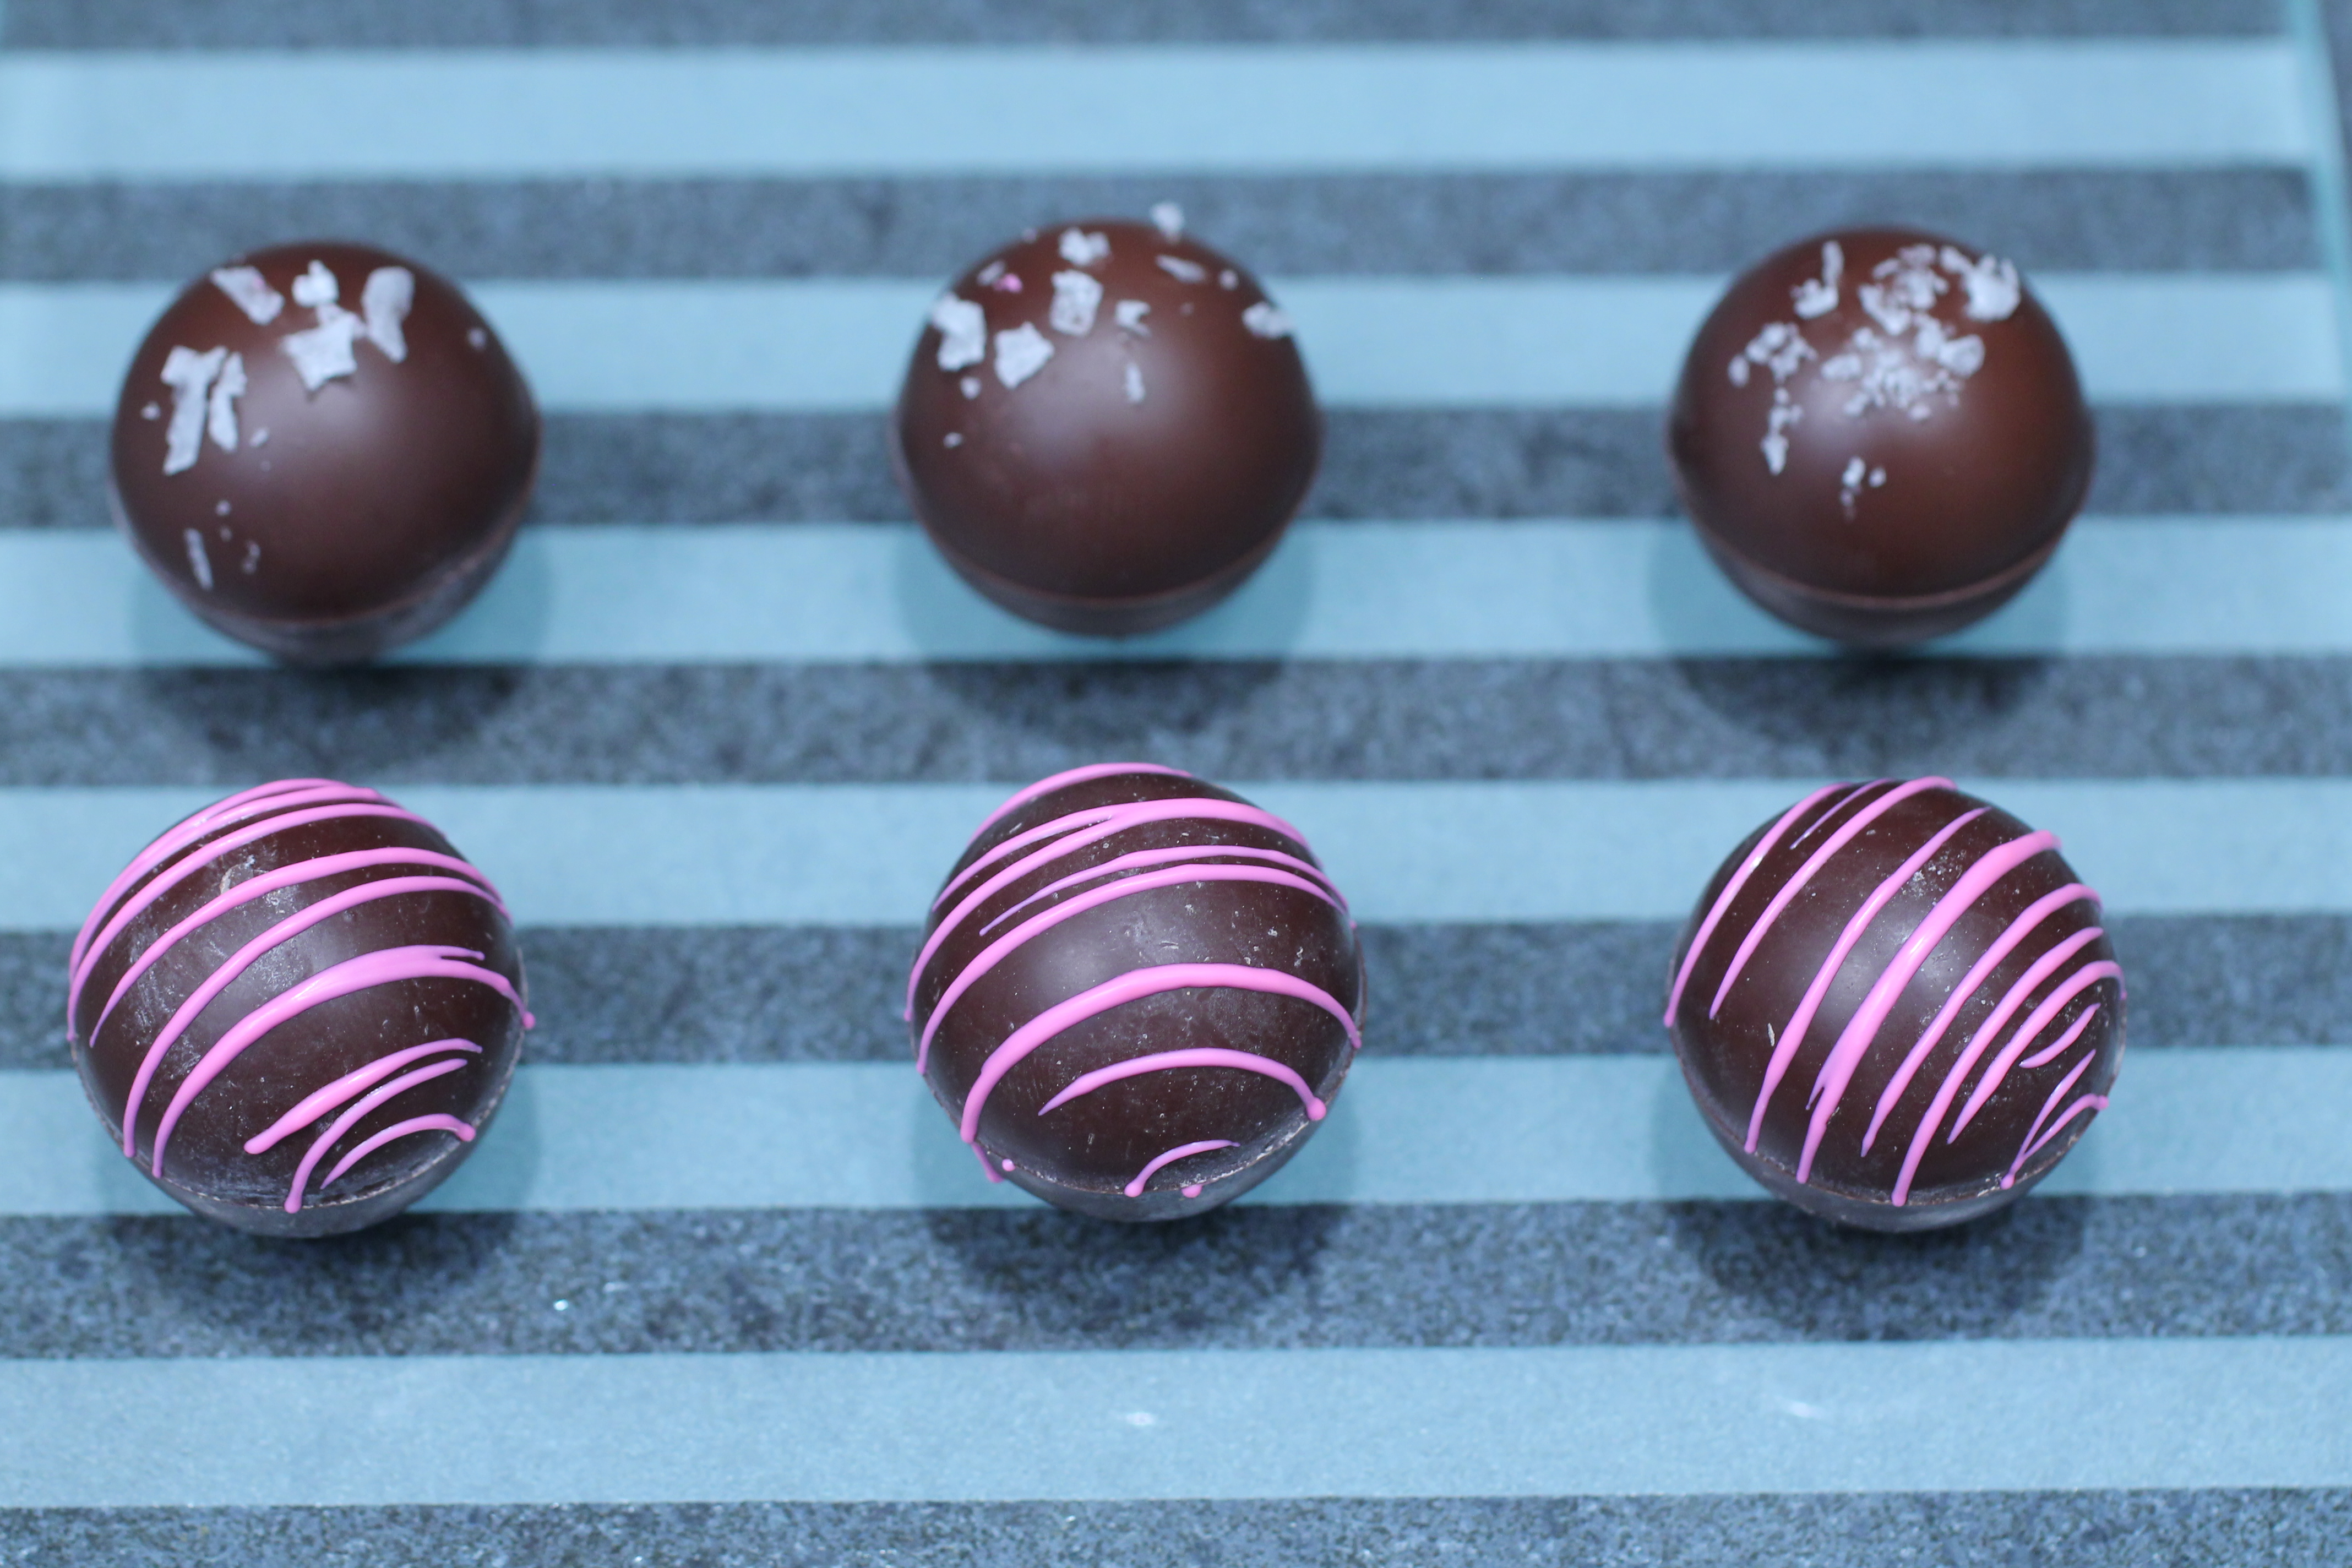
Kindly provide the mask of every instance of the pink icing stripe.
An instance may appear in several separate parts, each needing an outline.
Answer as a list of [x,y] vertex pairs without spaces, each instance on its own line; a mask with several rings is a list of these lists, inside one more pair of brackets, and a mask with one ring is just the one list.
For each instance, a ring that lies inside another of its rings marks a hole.
[[[1954,1142],[1990,1100],[2018,1058],[2046,1026],[2081,993],[2103,979],[2114,979],[2120,984],[2123,977],[2120,966],[2109,960],[2086,964],[2073,973],[2026,1019],[1988,1068],[1954,1122],[1946,1142]],[[2077,1032],[2087,1021],[2087,1015],[2076,1024]],[[2072,1040],[2061,1041],[2061,1048]]]
[[[966,918],[989,897],[1044,866],[1119,832],[1155,822],[1173,820],[1219,821],[1270,828],[1304,844],[1287,824],[1253,806],[1198,797],[1091,809],[1054,822],[1005,842],[1015,845],[1026,838],[1066,834],[996,873],[965,897],[940,921],[924,943],[909,973],[905,1016],[912,1018],[917,985],[929,960]],[[976,862],[964,875],[978,869],[982,862]]]
[[308,907],[259,934],[229,958],[181,1005],[150,1047],[135,1076],[126,1101],[123,1121],[124,1153],[135,1159],[135,1122],[150,1084],[168,1052],[206,1005],[268,950],[358,904],[412,892],[450,890],[488,897],[483,889],[453,879],[421,877],[385,879],[349,889]]
[[1883,1091],[1861,1145],[1865,1154],[1873,1145],[1878,1131],[1933,1047],[1939,1042],[1958,1013],[2008,954],[2055,910],[2079,900],[2098,901],[2095,892],[2084,884],[2071,883],[2041,898],[2021,913],[1976,963],[1948,997]]
[[[1753,1110],[1746,1144],[1747,1152],[1755,1152],[1768,1105],[1797,1053],[1830,987],[1856,942],[1885,905],[1961,829],[1990,809],[1981,807],[1965,813],[1946,825],[1873,890],[1848,921],[1821,965],[1777,1042]],[[1817,1139],[1810,1132],[1795,1174],[1800,1184],[1807,1180]]]
[[919,1042],[917,1063],[919,1072],[927,1065],[928,1048],[955,1002],[1003,960],[1038,934],[1081,913],[1115,900],[1158,889],[1215,882],[1248,882],[1292,888],[1330,903],[1330,897],[1312,882],[1267,867],[1197,865],[1132,876],[1075,896],[1034,916],[991,943],[955,976],[926,1019]]
[[[1141,1196],[1149,1178],[1167,1164],[1192,1155],[1237,1146],[1233,1140],[1212,1140],[1184,1144],[1169,1150],[1154,1157],[1123,1190],[1131,1198]],[[1184,1188],[1187,1196],[1197,1196],[1200,1189],[1196,1185]]]
[[91,910],[69,951],[69,968],[78,965],[97,926],[115,898],[142,876],[237,813],[236,808],[263,797],[322,787],[357,798],[382,799],[376,793],[324,780],[279,781],[244,791],[212,804],[174,825],[141,851],[110,884]]
[[345,804],[286,812],[213,840],[155,878],[125,901],[95,938],[72,973],[68,998],[68,1016],[69,1024],[84,985],[108,947],[121,930],[170,889],[236,849],[284,830],[321,821],[374,816],[413,822],[429,827],[420,817],[391,805]]
[[427,977],[449,978],[488,985],[521,1009],[521,1000],[504,975],[460,958],[478,960],[483,955],[472,950],[436,945],[419,945],[374,951],[333,965],[270,999],[234,1026],[205,1054],[179,1087],[158,1126],[151,1169],[161,1177],[169,1137],[190,1103],[247,1047],[274,1028],[326,1001],[379,985]]
[[2004,876],[2039,853],[2059,847],[2054,835],[2038,830],[1995,847],[1974,863],[1937,903],[1894,956],[1838,1038],[1817,1076],[1812,1099],[1814,1107],[1801,1169],[1806,1171],[1858,1068],[1900,995],[1948,931]]
[[1912,1180],[1932,1138],[1979,1057],[2034,989],[2103,934],[2100,927],[2091,927],[2069,936],[2041,956],[2011,987],[1993,1011],[1970,1037],[1939,1086],[1914,1136],[1890,1201],[1898,1206],[1906,1201]]
[[1040,1108],[1041,1116],[1068,1101],[1113,1082],[1138,1076],[1191,1067],[1229,1068],[1260,1074],[1285,1083],[1299,1096],[1310,1121],[1321,1121],[1328,1109],[1299,1074],[1286,1064],[1260,1055],[1219,1047],[1192,1047],[1133,1058],[1085,1074],[1069,1084]]
[[981,926],[979,933],[983,936],[1032,905],[1078,884],[1148,867],[1229,857],[1276,864],[1315,879],[1334,904],[1344,910],[1347,902],[1320,869],[1302,858],[1279,851],[1215,845],[1195,845],[1132,852],[1090,867],[1059,879],[1010,907]]
[[394,864],[426,865],[468,876],[483,882],[484,895],[505,915],[506,908],[480,873],[461,858],[426,850],[387,848],[333,855],[280,868],[240,882],[202,907],[147,947],[119,980],[88,1036],[87,1046],[94,1050],[99,1032],[133,983],[188,934],[218,916],[275,890],[377,865]]
[[1932,776],[1900,784],[1870,802],[1825,840],[1793,877],[1781,887],[1741,943],[1709,1006],[1708,1017],[1716,1017],[1727,993],[1778,917],[1832,857],[1875,820],[1903,800],[1930,789],[1953,787],[1950,780]]
[[[2027,1058],[2020,1064],[2021,1070],[2035,1070],[2051,1063],[2063,1055],[2080,1035],[2098,1010],[2101,1005],[2095,1003],[2051,1046]],[[2116,977],[2121,984],[2120,971]]]
[[1862,794],[1876,785],[1892,782],[1885,778],[1877,778],[1852,785],[1839,799],[1830,805],[1790,842],[1789,847],[1793,849],[1833,820],[1842,810]]
[[2023,1151],[2011,1171],[2003,1177],[2001,1184],[2004,1189],[2013,1185],[2017,1170],[2041,1148],[2055,1138],[2071,1121],[2086,1110],[2094,1111],[2105,1110],[2110,1102],[2107,1095],[2084,1095],[2068,1107],[2032,1146]]
[[1693,969],[1723,915],[1760,864],[1801,814],[1843,786],[1832,784],[1814,791],[1788,809],[1774,824],[1721,890],[1696,933],[1674,979],[1664,1016],[1664,1024],[1670,1028],[1675,1023],[1681,996]]
[[1143,763],[1110,763],[1082,766],[1051,775],[1015,792],[984,818],[970,837],[977,838],[994,824],[1034,799],[1061,788],[1105,777],[1134,773],[1186,778],[1193,777],[1183,770]]
[[[2001,1184],[2004,1188],[2011,1185],[2032,1149],[2036,1148],[2035,1138],[2053,1111],[2096,1058],[2095,1052],[2084,1056],[2062,1079],[2046,1099],[2021,1142],[2020,1149]],[[2095,1003],[2066,1036],[2068,1043],[2077,1037],[2100,1007]]]
[[[1202,795],[1097,806],[1071,813],[1012,836],[992,847],[953,876],[934,899],[933,910],[945,903],[958,889],[986,868],[1045,840],[1114,817],[1133,815],[1139,823],[1190,816],[1216,820],[1242,820],[1269,826],[1304,846],[1305,838],[1292,825],[1256,807]],[[1241,807],[1247,816],[1231,815],[1234,807]],[[1210,807],[1229,808],[1222,813]]]
[[1173,990],[1190,988],[1230,988],[1292,996],[1320,1007],[1343,1024],[1352,1046],[1360,1047],[1360,1036],[1354,1019],[1329,993],[1284,972],[1223,963],[1183,963],[1150,967],[1120,975],[1050,1007],[1010,1035],[985,1060],[963,1107],[960,1134],[967,1143],[976,1142],[979,1123],[988,1095],[1005,1074],[1041,1046],[1070,1028],[1124,1004]]
[[[375,1089],[350,1109],[311,1143],[299,1163],[284,1204],[286,1213],[298,1213],[312,1170],[331,1147],[349,1130],[378,1106],[414,1087],[457,1070],[468,1064],[462,1059],[447,1059],[414,1071]],[[349,1164],[349,1160],[337,1166],[321,1187],[330,1184]],[[248,1143],[247,1152],[257,1152]]]
[[[991,1164],[986,1152],[975,1144],[971,1146],[983,1173],[992,1184],[1002,1184],[1004,1179]],[[1004,1164],[1008,1171],[1012,1169],[1012,1163],[1008,1161]]]
[[482,1047],[472,1042],[450,1037],[391,1053],[347,1074],[309,1096],[263,1132],[247,1141],[244,1147],[247,1154],[260,1154],[298,1130],[311,1124],[363,1090],[412,1062],[426,1057],[451,1051],[479,1054]]
[[471,1142],[476,1135],[474,1128],[455,1117],[445,1114],[433,1114],[412,1119],[379,1131],[359,1144],[340,1161],[320,1184],[321,1189],[330,1185],[356,1163],[383,1145],[407,1136],[428,1131],[442,1131],[453,1133],[463,1142]]

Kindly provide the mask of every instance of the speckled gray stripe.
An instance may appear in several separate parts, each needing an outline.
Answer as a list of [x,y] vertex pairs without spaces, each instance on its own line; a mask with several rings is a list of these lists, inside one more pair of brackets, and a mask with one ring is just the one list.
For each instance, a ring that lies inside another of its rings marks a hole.
[[[1674,516],[1677,508],[1663,451],[1663,415],[1648,410],[1498,408],[1447,410],[1337,410],[1328,415],[1324,462],[1304,512],[1327,519]],[[551,416],[532,520],[541,523],[780,521],[899,521],[910,515],[891,478],[882,420],[866,415],[572,416]],[[2097,410],[2101,455],[2089,509],[2118,514],[2314,513],[2352,504],[2343,410],[2331,403],[2210,405],[2110,405]],[[94,420],[0,420],[0,527],[106,527],[106,426]]]
[[1216,778],[1253,780],[1800,778],[1944,773],[1981,778],[2344,776],[2352,773],[2352,724],[2315,717],[2352,713],[2352,658],[2324,657],[2108,657],[2060,659],[1808,658],[870,665],[402,667],[322,673],[278,668],[0,670],[0,786],[243,784],[259,777],[327,775],[400,784],[1019,782],[1115,755],[1151,758]]
[[[784,928],[629,929],[564,928],[523,933],[540,1026],[530,1041],[530,1059],[541,1064],[902,1060],[909,1049],[898,1011],[916,931]],[[1673,925],[1639,922],[1364,927],[1372,990],[1366,1048],[1376,1054],[1429,1056],[1654,1052],[1668,1048],[1658,1018]],[[2221,917],[2119,917],[2109,923],[2132,981],[2130,1028],[2134,1047],[2352,1044],[2352,916],[2279,915]],[[60,1015],[66,934],[0,934],[0,1069],[68,1067]]]
[[823,0],[790,5],[741,5],[724,0],[667,0],[656,6],[622,0],[247,0],[236,5],[190,5],[172,0],[10,0],[0,26],[0,43],[11,47],[124,48],[494,47],[1368,40],[1431,41],[1562,38],[2257,36],[2278,30],[2271,7],[2229,0],[1163,0],[1108,6],[1078,0]]
[[612,1505],[0,1510],[0,1558],[36,1563],[120,1563],[194,1568],[612,1568],[612,1564],[694,1564],[698,1568],[1167,1568],[1170,1563],[1265,1568],[1444,1563],[1449,1568],[1757,1568],[1757,1564],[1896,1563],[1929,1568],[2144,1568],[2159,1563],[2302,1568],[2352,1560],[2352,1491],[2252,1489],[1526,1499],[1284,1500],[1243,1501]]
[[1124,1226],[1036,1209],[869,1213],[819,1210],[423,1215],[327,1243],[262,1242],[189,1218],[0,1219],[0,1355],[7,1358],[916,1351],[1478,1347],[1941,1339],[2342,1334],[2352,1328],[2352,1195],[2038,1199],[1958,1230],[1899,1238],[1836,1228],[1770,1202],[1229,1209],[1179,1226]]
[[1097,213],[1140,215],[1157,201],[1178,201],[1192,231],[1269,275],[1727,272],[1805,233],[1839,225],[1899,221],[1954,233],[2015,258],[2031,271],[2259,271],[2318,265],[2305,177],[2291,167],[2203,170],[1486,173],[1243,177],[1004,176],[883,179],[28,184],[0,187],[0,280],[184,280],[235,252],[310,233],[359,234],[464,279],[949,277],[1022,228]]

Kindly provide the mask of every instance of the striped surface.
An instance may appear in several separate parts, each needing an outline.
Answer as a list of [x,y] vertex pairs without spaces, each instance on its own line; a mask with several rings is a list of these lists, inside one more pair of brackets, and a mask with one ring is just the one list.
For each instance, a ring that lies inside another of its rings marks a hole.
[[[7,0],[0,28],[0,1558],[198,1562],[1569,1562],[2307,1563],[2352,1559],[2352,266],[2338,100],[2352,9],[2187,0],[1364,0],[888,3]],[[104,1146],[67,1069],[54,1015],[66,935],[122,859],[171,816],[236,784],[290,772],[363,778],[437,818],[513,899],[543,1020],[520,1086],[477,1158],[415,1218],[329,1245],[259,1245],[176,1215]],[[905,1062],[891,1000],[919,909],[971,824],[1013,784],[1103,755],[1148,755],[1237,784],[1310,833],[1364,919],[1373,989],[1365,1061],[1307,1154],[1233,1211],[1147,1233],[1071,1220],[980,1181]],[[2132,1047],[2113,1111],[2040,1194],[1958,1235],[1886,1239],[1828,1230],[1757,1195],[1699,1127],[1654,1022],[1671,931],[1723,848],[1814,781],[1946,770],[2055,833],[2107,900],[2133,988]],[[552,416],[537,525],[475,610],[386,668],[331,677],[271,669],[191,624],[104,530],[102,424],[131,343],[174,284],[229,249],[327,230],[404,247],[465,278],[517,348]],[[2090,517],[2029,595],[1952,645],[1889,662],[1843,659],[1747,608],[1674,522],[1655,406],[1719,279],[1808,227],[1880,216],[1943,225],[2017,256],[2069,332],[2099,408],[2103,464]],[[1276,281],[1333,417],[1310,518],[1243,595],[1191,627],[1108,648],[1039,632],[977,603],[929,554],[887,479],[877,421],[936,279],[1023,225],[1165,198]]]

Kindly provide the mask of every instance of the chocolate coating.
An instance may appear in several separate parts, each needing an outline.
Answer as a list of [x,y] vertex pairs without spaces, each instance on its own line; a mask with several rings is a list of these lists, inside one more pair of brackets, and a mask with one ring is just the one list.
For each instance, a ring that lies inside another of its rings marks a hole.
[[1775,253],[1737,280],[1701,327],[1681,372],[1667,440],[1682,502],[1711,554],[1749,597],[1797,627],[1858,645],[1895,645],[1947,634],[1988,615],[2021,589],[2053,551],[2087,490],[2094,465],[2095,431],[2073,362],[2057,328],[2008,263],[1937,236],[1902,229],[1853,229],[1815,237]]
[[1009,1179],[1061,1207],[1118,1220],[1159,1220],[1202,1213],[1258,1184],[1300,1148],[1338,1091],[1358,1044],[1365,980],[1353,923],[1297,831],[1232,794],[1172,769],[1118,763],[1071,770],[1015,794],[976,834],[935,901],[909,981],[908,1016],[919,1069],[992,1179]]
[[937,548],[969,583],[1004,608],[1052,626],[1095,635],[1131,635],[1172,624],[1205,609],[1236,587],[1268,554],[1307,491],[1320,454],[1321,419],[1288,323],[1249,274],[1215,250],[1142,224],[1095,220],[1034,235],[985,258],[954,280],[916,345],[893,417],[893,455],[902,486]]
[[154,1184],[195,1213],[254,1233],[311,1237],[355,1230],[393,1215],[431,1190],[461,1163],[505,1094],[529,1020],[521,961],[497,891],[430,826],[373,791],[323,780],[289,780],[239,793],[183,821],[146,847],[100,898],[71,950],[67,1012],[73,1058],[91,1103],[114,1141]]
[[1961,1222],[2013,1202],[2056,1165],[2104,1105],[2123,1056],[2125,987],[2092,890],[2079,882],[2049,836],[1936,778],[1819,789],[1749,836],[1716,871],[1681,936],[1670,976],[1666,1019],[1687,1083],[1712,1131],[1744,1169],[1777,1195],[1823,1217],[1882,1230],[1916,1230]]
[[118,523],[167,588],[215,628],[289,661],[328,663],[362,659],[428,632],[461,609],[501,563],[529,498],[540,451],[540,420],[528,387],[489,325],[453,285],[416,263],[368,246],[307,241],[243,255],[189,285],[152,328],[127,371],[111,430],[110,496]]

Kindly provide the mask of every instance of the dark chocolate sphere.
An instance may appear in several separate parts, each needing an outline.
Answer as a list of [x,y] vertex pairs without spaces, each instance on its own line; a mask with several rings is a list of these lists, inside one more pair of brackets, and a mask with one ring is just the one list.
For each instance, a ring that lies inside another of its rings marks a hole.
[[112,426],[110,494],[117,521],[149,565],[182,602],[215,628],[289,661],[328,663],[362,659],[428,632],[461,609],[495,571],[510,543],[536,475],[541,426],[529,389],[491,328],[452,284],[415,263],[366,246],[309,241],[242,255],[189,285],[150,331],[127,372]]
[[2008,262],[1932,235],[1900,229],[1856,229],[1813,238],[1774,254],[1736,281],[1700,329],[1684,366],[1671,412],[1668,444],[1681,499],[1707,549],[1738,586],[1769,612],[1807,631],[1858,645],[1895,645],[1943,635],[1981,618],[2016,594],[2049,557],[2084,500],[2094,469],[2094,428],[2073,362],[2058,330]]
[[1297,829],[1234,795],[1171,768],[1118,763],[1077,768],[1020,791],[982,825],[935,900],[909,982],[908,1016],[919,1070],[992,1180],[1009,1179],[1061,1207],[1114,1219],[1159,1221],[1213,1209],[1265,1180],[1302,1145],[1337,1092],[1359,1043],[1364,973],[1353,921]]
[[1247,272],[1208,247],[1151,226],[1096,219],[1025,237],[967,270],[936,303],[906,374],[893,419],[895,463],[915,511],[943,556],[978,590],[1012,612],[1064,630],[1126,636],[1167,626],[1203,610],[1233,590],[1266,557],[1307,493],[1318,459],[1322,422],[1287,321]]
[[311,1237],[352,1231],[393,1215],[432,1189],[461,1163],[511,1081],[528,1017],[522,966],[506,911],[492,886],[428,824],[373,791],[323,780],[289,780],[245,790],[183,821],[142,850],[100,899],[70,950],[68,1018],[72,1054],[89,1098],[116,1143],[157,1186],[198,1215],[259,1234]]
[[1815,791],[1748,837],[1717,870],[1680,937],[1664,1015],[1687,1082],[1712,1131],[1743,1168],[1777,1195],[1827,1218],[1883,1230],[1917,1230],[1964,1221],[2014,1201],[2058,1163],[2105,1104],[2124,1051],[2124,980],[2099,920],[2099,900],[2060,857],[2057,840],[1936,778],[1834,785]]

